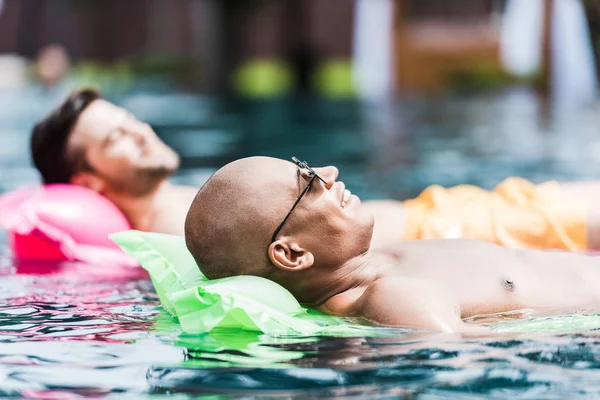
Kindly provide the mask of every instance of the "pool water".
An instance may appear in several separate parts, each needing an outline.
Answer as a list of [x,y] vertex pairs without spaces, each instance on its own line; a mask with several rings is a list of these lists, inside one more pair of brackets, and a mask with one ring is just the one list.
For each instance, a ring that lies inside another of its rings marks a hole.
[[[203,396],[235,398],[474,398],[587,398],[600,396],[600,336],[594,328],[574,333],[501,333],[473,336],[381,328],[382,336],[339,338],[297,337],[269,337],[255,333],[219,331],[199,336],[183,335],[177,324],[162,310],[145,271],[70,263],[59,265],[13,264],[4,245],[0,247],[0,398],[23,397],[42,399],[114,398],[197,398]],[[549,179],[592,179],[600,177],[600,114],[596,105],[544,118],[542,103],[529,91],[516,88],[500,93],[454,97],[439,100],[412,99],[386,105],[365,105],[309,99],[254,103],[237,102],[172,92],[111,96],[114,101],[131,109],[138,117],[152,124],[161,137],[182,154],[182,168],[173,181],[199,186],[219,165],[239,157],[262,154],[288,158],[294,155],[315,165],[336,164],[349,188],[363,198],[407,198],[433,183],[445,185],[471,183],[490,188],[509,175],[518,175],[538,182]],[[30,90],[17,95],[0,93],[0,192],[38,181],[28,157],[28,137],[31,126],[61,95]],[[474,322],[482,324],[531,316],[527,314],[480,317]]]

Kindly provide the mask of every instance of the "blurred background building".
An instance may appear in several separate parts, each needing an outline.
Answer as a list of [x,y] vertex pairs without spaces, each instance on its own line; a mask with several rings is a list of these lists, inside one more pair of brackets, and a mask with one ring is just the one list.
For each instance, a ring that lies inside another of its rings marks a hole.
[[[157,0],[104,1],[84,0],[5,0],[0,15],[0,53],[17,55],[28,59],[59,63],[58,57],[72,60],[75,74],[94,73],[94,68],[113,68],[115,73],[174,75],[178,81],[195,90],[217,90],[234,89],[243,94],[262,96],[313,90],[327,94],[348,96],[356,89],[352,60],[366,73],[390,75],[378,78],[400,90],[434,90],[462,73],[491,74],[498,69],[499,23],[504,1],[492,0],[423,1],[413,0],[182,0],[175,1]],[[40,58],[47,46],[61,47],[63,54],[55,53],[54,58]],[[375,78],[363,77],[363,81],[375,85]]]
[[[27,61],[39,61],[43,66],[34,71],[39,78],[50,83],[55,78],[46,74],[65,75],[70,64],[74,75],[86,76],[108,71],[115,75],[140,77],[155,76],[172,78],[188,90],[215,92],[229,90],[245,95],[260,97],[310,91],[325,95],[347,97],[360,92],[377,93],[434,92],[452,86],[488,86],[509,83],[512,73],[544,79],[552,66],[549,48],[567,35],[571,45],[578,46],[562,27],[583,28],[586,35],[594,37],[594,50],[600,12],[596,2],[573,0],[458,0],[450,2],[438,0],[132,0],[124,2],[117,0],[4,0],[0,10],[0,54],[22,57]],[[511,68],[516,61],[505,54],[521,51],[540,59],[530,64],[530,68]],[[579,9],[586,11],[578,18]],[[562,45],[563,52],[570,48]]]

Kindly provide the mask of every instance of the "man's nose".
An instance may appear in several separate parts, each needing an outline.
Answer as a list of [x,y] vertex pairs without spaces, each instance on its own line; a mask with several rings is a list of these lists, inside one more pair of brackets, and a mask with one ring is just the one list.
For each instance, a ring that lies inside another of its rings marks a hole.
[[339,170],[334,166],[326,166],[328,167],[316,168],[315,171],[320,177],[324,179],[326,183],[325,186],[329,191],[332,187],[336,181],[339,174]]
[[138,145],[144,145],[146,141],[146,135],[142,132],[139,130],[133,130],[129,131],[130,136],[133,138]]
[[148,139],[149,135],[145,126],[141,125],[139,126],[131,127],[128,131],[129,135],[140,145],[141,145],[145,144]]

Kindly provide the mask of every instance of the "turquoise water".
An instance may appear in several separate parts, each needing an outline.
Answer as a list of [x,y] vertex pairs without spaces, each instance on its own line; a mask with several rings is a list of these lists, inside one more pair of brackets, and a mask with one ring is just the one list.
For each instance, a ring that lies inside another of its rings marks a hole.
[[[467,336],[386,329],[387,337],[347,338],[284,338],[237,332],[217,332],[201,336],[182,335],[176,323],[160,309],[153,287],[142,271],[73,263],[45,268],[46,274],[39,275],[39,265],[13,265],[4,248],[0,257],[0,398],[21,397],[46,399],[113,398],[187,398],[210,395],[238,398],[303,398],[309,397],[354,398],[587,398],[600,396],[600,339],[595,329],[574,333],[502,333],[486,336]],[[151,124],[165,140],[183,154],[183,168],[173,180],[198,186],[222,163],[243,156],[257,154],[303,158],[313,164],[336,164],[349,188],[364,198],[406,198],[435,182],[446,185],[468,182],[490,188],[511,174],[539,181],[550,179],[592,179],[600,176],[600,115],[596,106],[544,120],[539,100],[523,89],[490,95],[465,96],[439,101],[413,99],[390,105],[364,106],[307,99],[273,103],[241,103],[169,92],[112,97]],[[30,91],[19,94],[0,94],[0,192],[38,181],[29,163],[27,148],[30,126],[60,95]],[[478,319],[479,323],[495,322],[516,316],[494,316]]]
[[[182,398],[193,395],[225,394],[235,397],[305,398],[308,394],[315,397],[397,398],[410,395],[422,399],[463,396],[471,398],[515,397],[532,398],[571,398],[600,393],[600,342],[595,331],[579,334],[557,334],[507,333],[471,337],[386,329],[390,337],[368,338],[270,338],[255,333],[219,332],[201,336],[183,336],[177,325],[160,309],[149,282],[137,273],[120,271],[109,277],[92,267],[71,265],[47,275],[28,275],[24,268],[16,275],[13,266],[6,265],[1,269],[2,305],[0,311],[0,397],[60,398],[150,398],[175,394]],[[81,269],[86,267],[94,270],[86,276]]]

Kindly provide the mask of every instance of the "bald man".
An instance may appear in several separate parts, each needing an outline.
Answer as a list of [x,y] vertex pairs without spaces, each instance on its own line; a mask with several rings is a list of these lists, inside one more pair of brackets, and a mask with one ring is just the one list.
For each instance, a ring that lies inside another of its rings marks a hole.
[[360,317],[377,324],[448,331],[467,331],[474,329],[462,321],[470,316],[523,309],[546,310],[583,307],[600,303],[600,258],[573,253],[510,249],[481,241],[456,239],[401,242],[383,252],[371,248],[374,217],[338,178],[336,167],[312,168],[302,162],[291,162],[265,157],[254,157],[235,161],[218,170],[198,192],[186,217],[185,228],[186,243],[203,273],[210,279],[241,275],[254,275],[269,279],[285,287],[302,303],[334,315]]

